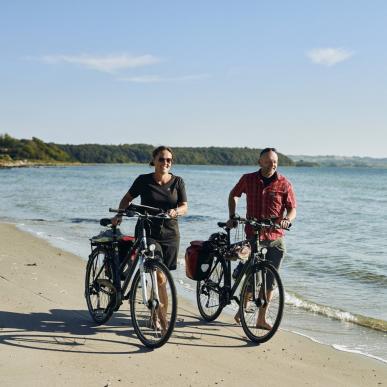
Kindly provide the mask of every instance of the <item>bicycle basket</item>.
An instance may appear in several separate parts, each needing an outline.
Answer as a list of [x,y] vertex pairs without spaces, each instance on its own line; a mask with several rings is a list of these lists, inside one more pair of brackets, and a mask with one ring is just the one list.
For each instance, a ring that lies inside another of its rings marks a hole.
[[208,241],[191,241],[189,246],[186,250],[185,256],[185,260],[186,276],[192,280],[199,281],[205,279],[208,275],[211,269],[213,258],[212,254],[210,252],[211,250]]
[[249,242],[244,242],[246,243],[237,244],[228,249],[226,253],[225,254],[225,258],[229,260],[235,261],[236,260],[246,261],[249,257],[251,253],[251,247]]
[[[118,242],[118,246],[120,261],[122,262],[126,257],[131,250],[135,240],[134,236],[126,235],[122,234],[118,228],[116,231]],[[101,245],[108,246],[112,243],[113,239],[113,231],[109,229],[101,231],[98,235],[94,236],[90,239],[92,246],[96,246]]]
[[[104,244],[109,243],[113,241],[113,231],[109,229],[108,230],[104,230],[99,233],[99,234],[94,236],[90,238],[91,243],[94,244]],[[124,235],[120,232],[121,231],[117,229],[117,235],[118,239],[122,237]]]

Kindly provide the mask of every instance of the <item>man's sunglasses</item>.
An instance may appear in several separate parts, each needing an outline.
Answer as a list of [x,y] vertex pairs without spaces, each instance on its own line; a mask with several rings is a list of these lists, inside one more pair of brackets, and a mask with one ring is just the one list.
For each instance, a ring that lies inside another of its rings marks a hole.
[[172,162],[172,158],[168,158],[160,157],[158,159],[159,162],[165,162],[170,163]]

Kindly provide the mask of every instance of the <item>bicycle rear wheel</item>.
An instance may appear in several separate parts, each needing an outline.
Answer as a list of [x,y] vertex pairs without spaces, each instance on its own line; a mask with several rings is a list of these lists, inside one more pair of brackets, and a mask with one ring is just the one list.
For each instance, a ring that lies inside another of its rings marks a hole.
[[116,302],[116,291],[113,284],[114,282],[115,274],[112,266],[112,262],[109,256],[109,252],[104,248],[95,248],[92,252],[87,263],[85,281],[85,296],[89,312],[94,321],[98,324],[102,324],[109,320],[113,313]]
[[226,265],[224,261],[218,258],[217,257],[208,277],[206,279],[197,282],[196,295],[198,307],[200,313],[204,320],[209,321],[214,321],[220,314],[223,308],[221,292],[224,285],[224,278],[226,270]]
[[240,306],[241,323],[244,331],[250,340],[257,343],[263,343],[269,340],[277,331],[281,321],[284,307],[284,291],[281,279],[276,269],[270,264],[266,262],[261,262],[257,267],[250,271],[248,273],[242,287]]
[[[149,348],[158,348],[167,342],[171,335],[175,326],[177,310],[177,298],[176,291],[172,276],[166,266],[160,262],[153,260],[147,260],[144,265],[144,282],[141,277],[140,270],[136,273],[131,290],[130,299],[132,323],[136,334],[142,343]],[[158,293],[159,299],[156,298]],[[144,283],[146,287],[143,289]]]

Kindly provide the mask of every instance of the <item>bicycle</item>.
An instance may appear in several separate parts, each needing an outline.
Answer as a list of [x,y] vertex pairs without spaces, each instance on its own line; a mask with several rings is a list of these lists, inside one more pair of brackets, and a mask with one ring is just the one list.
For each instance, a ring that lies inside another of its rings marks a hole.
[[150,348],[158,348],[167,342],[171,335],[175,325],[177,312],[177,299],[176,290],[173,279],[167,267],[162,263],[160,253],[155,251],[156,247],[154,243],[148,243],[146,229],[153,218],[169,219],[167,213],[161,209],[140,205],[130,204],[126,210],[109,209],[109,212],[113,212],[126,217],[138,217],[138,228],[141,232],[137,238],[129,237],[130,245],[128,250],[120,260],[119,243],[125,239],[109,218],[100,219],[100,224],[106,227],[110,226],[110,230],[102,234],[100,238],[91,238],[91,245],[92,250],[86,267],[85,294],[87,304],[90,315],[97,324],[103,324],[110,319],[114,311],[117,311],[124,300],[129,300],[133,327],[137,336],[144,345]]
[[[267,228],[278,228],[273,219],[269,219],[260,221],[235,217],[234,220],[241,224],[250,224],[254,230],[254,237],[234,243],[230,243],[230,230],[225,222],[218,222],[218,226],[224,229],[226,233],[212,234],[214,242],[211,254],[213,259],[212,267],[205,279],[197,281],[196,295],[199,312],[205,321],[214,321],[221,313],[225,306],[231,304],[232,299],[239,305],[240,321],[245,333],[250,340],[258,344],[268,341],[277,331],[281,321],[284,307],[284,288],[278,272],[266,259],[267,248],[260,245],[259,236],[260,230]],[[230,257],[235,259],[235,252],[242,247],[250,245],[251,251],[242,269],[235,279],[235,284],[231,285],[232,274]],[[266,317],[266,321],[270,324],[270,328],[257,325],[258,318],[264,313]],[[234,296],[244,277],[240,297]]]

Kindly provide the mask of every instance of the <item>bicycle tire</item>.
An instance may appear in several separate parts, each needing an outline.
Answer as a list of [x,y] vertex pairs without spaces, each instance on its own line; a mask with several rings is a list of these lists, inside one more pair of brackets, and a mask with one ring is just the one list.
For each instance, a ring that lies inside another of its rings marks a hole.
[[[247,273],[245,280],[242,286],[240,301],[240,312],[241,322],[244,332],[250,340],[258,344],[263,343],[271,339],[278,329],[282,318],[284,305],[284,288],[280,277],[277,271],[272,265],[267,262],[262,262]],[[274,288],[272,292],[272,297],[267,307],[266,314],[266,322],[271,325],[271,329],[263,328],[257,326],[258,315],[262,306],[264,303],[262,295],[266,288],[268,279],[273,281]],[[255,283],[255,290],[253,288]]]
[[108,321],[113,314],[116,302],[116,293],[114,285],[115,275],[110,257],[110,252],[104,248],[95,248],[92,252],[87,263],[85,279],[85,296],[88,309],[93,320],[98,324],[102,324]]
[[197,281],[196,294],[197,303],[200,314],[206,322],[214,321],[221,313],[224,306],[222,302],[222,289],[224,285],[224,279],[227,268],[225,263],[222,259],[216,258],[213,266],[207,278],[201,281]]
[[[147,260],[144,264],[144,271],[146,278],[147,296],[148,298],[146,306],[143,301],[142,286],[140,271],[139,269],[134,278],[130,294],[131,317],[134,330],[140,341],[148,348],[158,348],[165,344],[169,339],[175,326],[177,311],[177,297],[175,285],[171,274],[167,267],[161,262],[154,260]],[[162,306],[154,298],[155,292],[154,290],[156,285],[152,273],[156,271],[161,272],[166,280],[166,289],[168,304],[168,312],[161,310]]]

